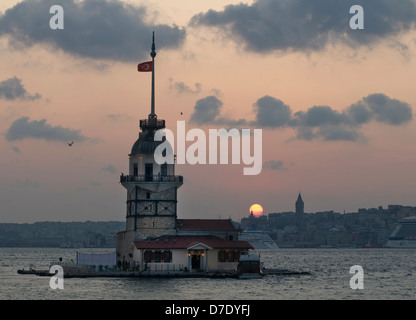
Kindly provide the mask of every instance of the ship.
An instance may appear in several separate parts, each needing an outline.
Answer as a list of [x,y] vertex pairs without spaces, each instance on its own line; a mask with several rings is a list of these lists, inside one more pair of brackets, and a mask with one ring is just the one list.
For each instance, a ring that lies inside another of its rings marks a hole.
[[279,248],[277,244],[275,242],[267,233],[260,231],[249,230],[245,230],[239,235],[239,240],[243,240],[248,242],[255,249],[275,249]]
[[399,221],[396,227],[393,231],[385,247],[392,248],[416,248],[416,217],[412,217],[408,217],[403,219]]

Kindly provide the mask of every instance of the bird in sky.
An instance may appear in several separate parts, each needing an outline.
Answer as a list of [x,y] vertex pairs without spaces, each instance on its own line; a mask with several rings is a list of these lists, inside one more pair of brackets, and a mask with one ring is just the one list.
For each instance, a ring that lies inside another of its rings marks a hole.
[[68,143],[68,146],[72,146],[74,142],[73,141],[70,143]]

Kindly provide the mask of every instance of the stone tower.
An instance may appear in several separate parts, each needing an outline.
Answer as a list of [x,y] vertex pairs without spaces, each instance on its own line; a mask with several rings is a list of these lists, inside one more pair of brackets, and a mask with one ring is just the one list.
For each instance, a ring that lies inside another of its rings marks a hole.
[[175,175],[175,164],[157,164],[154,157],[155,149],[164,141],[154,141],[155,131],[165,128],[165,121],[158,119],[155,112],[154,77],[155,68],[154,59],[156,55],[153,34],[152,53],[151,51],[152,62],[151,66],[152,76],[151,111],[147,119],[140,120],[140,129],[139,136],[133,145],[129,157],[129,175],[122,174],[119,181],[127,191],[126,212],[126,230],[118,233],[116,246],[117,260],[121,262],[125,261],[129,252],[128,248],[134,240],[150,239],[164,235],[171,235],[176,234],[177,208],[177,189],[183,184],[183,177]]
[[300,192],[297,199],[297,200],[295,204],[296,214],[299,215],[303,214],[304,212],[304,203],[302,199]]
[[296,224],[298,231],[304,231],[304,227],[305,227],[303,220],[304,216],[304,203],[302,199],[300,192],[299,194],[295,205],[296,209],[295,217],[296,219]]

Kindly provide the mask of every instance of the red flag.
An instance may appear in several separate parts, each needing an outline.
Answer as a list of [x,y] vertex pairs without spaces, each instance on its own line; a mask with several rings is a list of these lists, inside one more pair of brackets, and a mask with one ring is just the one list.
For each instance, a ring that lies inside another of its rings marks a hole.
[[148,72],[152,71],[152,61],[147,61],[149,62],[146,62],[138,64],[138,68],[137,66],[139,72]]

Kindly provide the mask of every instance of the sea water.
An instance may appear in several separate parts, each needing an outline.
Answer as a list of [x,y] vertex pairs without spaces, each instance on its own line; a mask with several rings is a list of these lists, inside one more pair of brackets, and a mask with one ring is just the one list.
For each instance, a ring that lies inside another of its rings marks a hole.
[[[375,300],[408,300],[416,298],[416,249],[390,249],[382,248],[360,249],[284,249],[256,250],[267,268],[275,268],[309,272],[309,274],[297,275],[267,275],[260,279],[251,279],[173,278],[64,278],[64,289],[50,289],[50,277],[17,274],[18,269],[28,269],[32,266],[38,269],[48,269],[50,261],[58,261],[60,257],[65,261],[75,260],[77,251],[87,253],[100,253],[111,252],[111,249],[72,249],[50,248],[0,248],[0,300],[36,300],[40,299],[55,300],[159,300],[163,299],[176,300],[325,300],[329,299],[340,300],[370,299]],[[350,273],[350,267],[360,265],[363,270],[363,289],[351,289],[350,281],[354,274]]]

